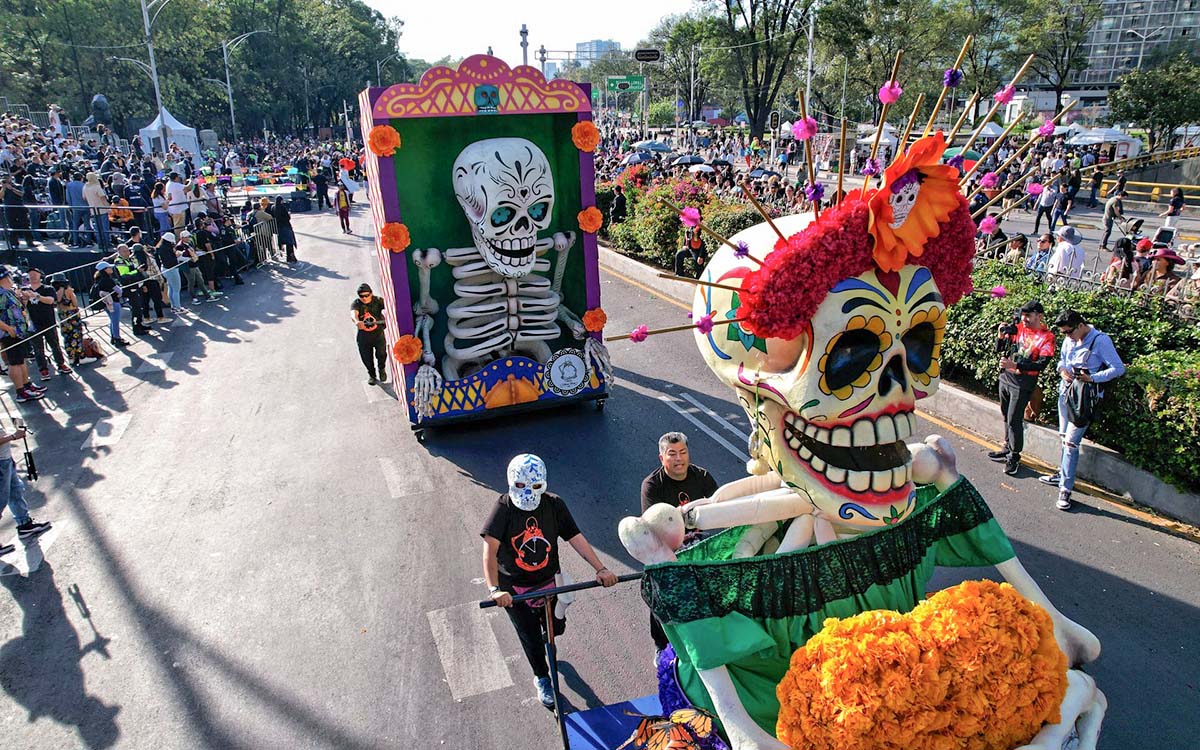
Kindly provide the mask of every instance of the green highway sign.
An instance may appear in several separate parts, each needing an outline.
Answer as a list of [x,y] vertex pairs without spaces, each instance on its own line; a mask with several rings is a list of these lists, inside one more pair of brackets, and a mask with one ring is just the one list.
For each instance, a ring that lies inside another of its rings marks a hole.
[[641,75],[630,75],[628,76],[611,76],[607,77],[607,91],[612,92],[641,92],[645,91],[645,76]]

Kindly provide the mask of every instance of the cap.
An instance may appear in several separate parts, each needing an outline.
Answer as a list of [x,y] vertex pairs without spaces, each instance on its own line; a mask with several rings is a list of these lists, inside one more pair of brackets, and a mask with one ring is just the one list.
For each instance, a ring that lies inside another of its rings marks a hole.
[[6,266],[0,265],[0,279],[11,278],[11,273],[10,269]]
[[1039,313],[1044,314],[1045,311],[1043,305],[1037,300],[1031,300],[1021,306],[1020,311],[1022,313]]
[[1148,250],[1153,248],[1153,242],[1148,238],[1143,238],[1137,242],[1136,249],[1141,250]]
[[192,237],[192,233],[188,231],[182,231],[180,234],[180,239],[188,239]]
[[105,270],[110,268],[114,268],[113,264],[109,263],[106,261],[100,260],[96,265],[96,270],[100,271]]
[[169,242],[173,243],[177,241],[175,234],[171,232],[164,232],[160,238]]
[[373,292],[369,284],[363,282],[358,288],[357,292],[360,293],[369,292],[373,293]]

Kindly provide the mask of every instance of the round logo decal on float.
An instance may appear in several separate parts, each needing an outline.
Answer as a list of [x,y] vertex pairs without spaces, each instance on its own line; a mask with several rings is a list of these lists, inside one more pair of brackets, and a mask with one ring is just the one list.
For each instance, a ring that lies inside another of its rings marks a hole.
[[563,396],[571,396],[582,390],[586,383],[588,374],[583,351],[572,348],[564,348],[555,353],[547,362],[545,366],[545,386],[556,395]]

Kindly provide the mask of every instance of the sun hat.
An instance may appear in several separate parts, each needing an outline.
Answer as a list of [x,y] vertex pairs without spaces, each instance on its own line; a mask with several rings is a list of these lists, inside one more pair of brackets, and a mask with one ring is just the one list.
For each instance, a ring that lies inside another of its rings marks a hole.
[[172,243],[174,243],[178,240],[173,232],[164,232],[160,238]]
[[1057,230],[1056,234],[1063,239],[1072,244],[1080,244],[1083,240],[1082,236],[1073,226],[1065,225]]
[[1164,259],[1176,263],[1183,263],[1186,261],[1172,249],[1165,247],[1159,249],[1156,253],[1150,256],[1150,260]]

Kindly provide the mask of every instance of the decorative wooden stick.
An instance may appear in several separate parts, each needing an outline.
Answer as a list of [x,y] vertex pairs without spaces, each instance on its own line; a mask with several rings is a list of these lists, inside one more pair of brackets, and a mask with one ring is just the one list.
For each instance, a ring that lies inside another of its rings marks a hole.
[[918,113],[923,102],[924,94],[920,93],[914,105],[913,109],[902,136],[898,142],[897,149],[897,155],[907,149],[907,142],[912,130]]
[[780,239],[786,240],[787,239],[775,224],[767,211],[758,201],[754,195],[750,184],[748,180],[744,179],[742,183],[742,188],[746,196],[750,201],[754,207],[763,217]]
[[[996,100],[978,129],[976,129],[963,147],[964,152],[971,146],[979,136],[983,128],[993,117],[1002,105],[1001,101]],[[1007,88],[1011,87],[1015,87],[1030,66],[1036,55],[1031,54],[1014,76]]]
[[[696,328],[695,322],[690,324],[673,326],[657,329],[646,330],[646,336],[692,330]],[[634,334],[630,333],[607,337],[603,338],[605,342],[610,342],[631,339]],[[736,318],[729,320],[713,321],[713,326],[729,325],[742,322],[744,319]]]
[[[812,159],[812,149],[811,138],[804,140],[805,156],[809,184],[815,185],[816,181]],[[801,120],[807,119],[806,104],[803,96],[798,97]],[[813,205],[814,217],[819,219],[820,213],[820,199],[812,201]]]
[[1022,122],[1026,115],[1023,110],[992,144],[976,163],[963,176],[960,180],[960,186],[966,184],[971,176],[975,173],[1000,146],[1016,126]]
[[951,131],[946,137],[946,144],[952,145],[955,138],[968,117],[979,97],[979,92],[975,91],[965,104],[963,112]]
[[742,292],[741,288],[682,276],[664,272],[661,272],[656,275],[660,278],[683,282],[695,285],[722,289],[737,292]]
[[[1032,137],[995,170],[997,174],[1001,173],[1013,162],[1018,159],[1036,143],[1040,139],[1037,137]],[[1059,120],[1079,102],[1079,100],[1074,100],[1065,107],[1051,121],[1057,124]],[[984,188],[978,187],[967,196],[968,202]]]
[[[929,120],[924,129],[922,137],[929,135],[946,96],[953,87],[945,86],[945,84],[932,111]],[[973,41],[973,35],[968,35],[958,56],[953,67],[956,70],[960,69],[962,63]]]
[[841,118],[840,131],[839,162],[838,168],[837,191],[836,198],[838,203],[841,203],[845,196],[843,189],[843,180],[846,167],[846,161],[845,157],[846,147],[847,121],[845,117]]
[[[890,104],[883,102],[878,123],[869,158],[869,160],[874,160],[876,156]],[[904,52],[901,48],[897,53],[890,76],[887,83],[890,83],[897,80],[898,70]],[[871,180],[874,175],[865,175],[863,185],[861,191],[862,196],[865,197],[869,189]]]
[[1018,187],[1023,186],[1026,178],[1033,173],[1034,169],[1030,169],[1021,175],[1010,185],[1000,192],[987,203],[972,213],[973,218],[982,214],[985,214],[987,209],[1004,198],[1009,193]]
[[[701,220],[698,223],[698,227],[715,239],[735,250],[740,252],[740,248],[731,242],[726,238],[713,230]],[[660,200],[670,208],[680,214],[682,214],[682,209],[670,200],[664,198]],[[755,262],[761,264],[761,262],[750,256],[746,256]]]

